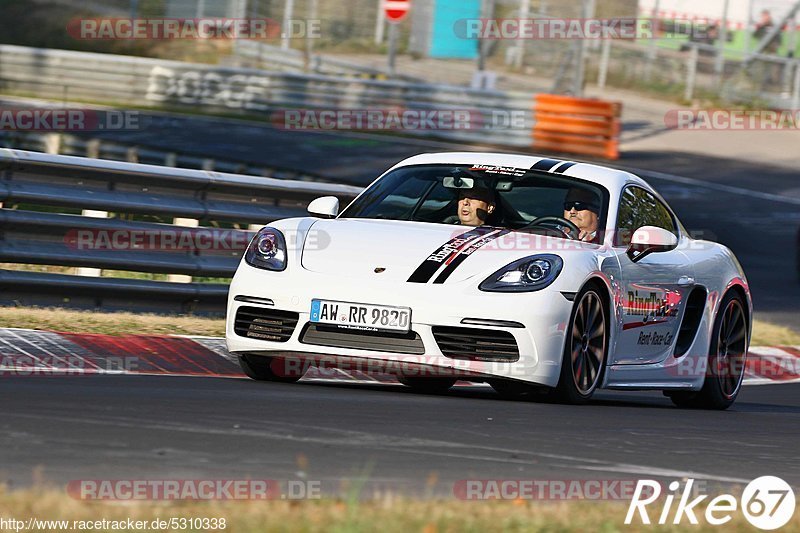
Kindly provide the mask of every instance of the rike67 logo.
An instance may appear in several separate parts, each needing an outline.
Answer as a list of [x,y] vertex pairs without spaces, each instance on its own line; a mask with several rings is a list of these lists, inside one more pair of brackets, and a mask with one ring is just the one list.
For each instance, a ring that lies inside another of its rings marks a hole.
[[[698,508],[709,496],[704,494],[697,496],[693,489],[694,479],[688,479],[682,490],[679,481],[672,481],[668,486],[669,491],[663,499],[663,506],[658,514],[657,506],[662,495],[662,484],[653,480],[638,480],[624,523],[629,525],[637,521],[646,524],[655,523],[661,525],[671,524],[678,525],[685,520],[694,525],[699,524],[698,514],[709,524],[717,526],[726,524],[739,512],[743,513],[748,522],[755,527],[762,530],[775,530],[787,524],[794,514],[795,506],[795,496],[791,486],[782,479],[774,476],[762,476],[751,481],[744,489],[739,500],[731,494],[722,494],[708,501],[702,514]],[[652,518],[650,512],[655,512]]]

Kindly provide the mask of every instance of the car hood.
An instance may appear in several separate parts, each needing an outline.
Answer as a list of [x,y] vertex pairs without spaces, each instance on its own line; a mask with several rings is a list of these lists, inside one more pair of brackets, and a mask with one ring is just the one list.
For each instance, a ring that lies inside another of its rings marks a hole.
[[[305,241],[302,256],[302,265],[306,270],[349,278],[376,279],[387,281],[407,281],[414,274],[417,282],[433,281],[443,269],[448,258],[453,258],[444,246],[451,242],[451,249],[461,244],[466,251],[472,247],[464,242],[470,238],[481,239],[485,242],[466,257],[459,259],[447,278],[448,283],[462,281],[479,274],[486,275],[519,258],[538,253],[557,253],[557,244],[565,240],[532,235],[528,233],[503,231],[485,227],[479,228],[418,222],[360,219],[319,220],[313,224]],[[441,262],[427,260],[438,253]]]

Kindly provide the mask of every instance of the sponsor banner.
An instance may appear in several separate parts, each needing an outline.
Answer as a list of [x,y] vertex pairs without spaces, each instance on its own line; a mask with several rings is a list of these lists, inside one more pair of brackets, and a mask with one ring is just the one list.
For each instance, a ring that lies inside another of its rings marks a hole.
[[321,38],[321,19],[293,19],[284,24],[279,21],[267,18],[83,18],[76,18],[69,21],[66,28],[69,35],[76,40],[200,40],[220,39],[224,40],[243,39],[313,38]]

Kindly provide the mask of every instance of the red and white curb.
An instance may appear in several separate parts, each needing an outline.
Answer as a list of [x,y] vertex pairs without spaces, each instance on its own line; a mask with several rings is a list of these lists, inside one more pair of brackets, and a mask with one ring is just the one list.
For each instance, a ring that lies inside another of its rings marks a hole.
[[[0,328],[0,376],[100,374],[139,374],[244,378],[235,356],[229,353],[222,338],[189,336],[76,334],[24,329]],[[750,347],[744,381],[748,385],[800,382],[800,347]],[[367,373],[357,370],[319,369],[310,367],[303,380],[319,382],[398,383],[391,374]],[[459,382],[465,386],[471,383]]]

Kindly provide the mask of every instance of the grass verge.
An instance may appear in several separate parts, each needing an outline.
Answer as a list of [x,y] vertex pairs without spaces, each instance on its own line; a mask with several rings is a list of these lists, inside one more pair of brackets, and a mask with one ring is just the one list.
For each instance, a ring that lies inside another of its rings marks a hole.
[[[133,334],[176,334],[181,335],[224,336],[225,324],[224,319],[186,316],[169,316],[127,313],[104,313],[44,308],[0,308],[0,326],[5,327],[62,331],[77,333],[98,333],[114,335]],[[751,346],[800,345],[800,334],[791,328],[757,320],[754,322]]]
[[[551,532],[682,531],[703,532],[720,531],[719,527],[706,524],[701,514],[703,509],[695,508],[701,525],[690,526],[685,517],[683,526],[625,525],[627,502],[596,502],[592,501],[542,502],[524,500],[502,501],[462,501],[446,499],[410,499],[387,496],[376,500],[328,499],[297,501],[193,502],[127,502],[121,503],[89,502],[73,499],[58,489],[29,489],[16,491],[0,490],[0,516],[22,520],[67,520],[72,530],[88,530],[87,526],[75,528],[75,521],[125,521],[129,519],[151,522],[152,520],[224,518],[226,528],[216,530],[240,533],[255,532],[355,532],[380,531],[385,533],[419,531],[427,533],[442,532],[547,531]],[[723,527],[726,532],[753,531],[740,512],[733,512],[733,519]],[[781,531],[800,531],[800,513],[796,515]],[[659,507],[651,512],[651,520],[658,520]],[[91,527],[96,531],[111,531],[112,527]]]

